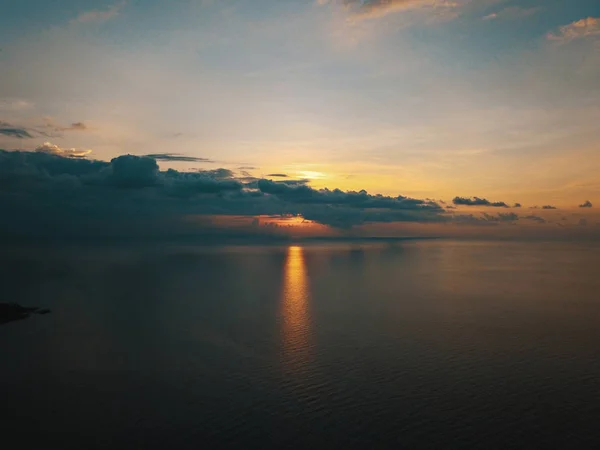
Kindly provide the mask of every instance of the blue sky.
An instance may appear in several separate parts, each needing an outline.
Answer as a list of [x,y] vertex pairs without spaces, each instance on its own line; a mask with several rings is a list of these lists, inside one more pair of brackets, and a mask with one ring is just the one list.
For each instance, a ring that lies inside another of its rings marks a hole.
[[0,148],[32,150],[47,140],[63,148],[92,149],[91,157],[106,160],[124,153],[141,154],[171,152],[207,158],[214,163],[170,162],[164,166],[184,169],[252,166],[254,177],[281,171],[296,178],[311,178],[311,185],[441,199],[477,195],[515,203],[576,205],[587,199],[600,204],[600,131],[596,130],[600,115],[600,3],[596,1],[420,0],[388,2],[285,1],[133,0],[122,2],[96,0],[4,1],[0,22],[0,122],[32,131],[30,139],[0,134]]

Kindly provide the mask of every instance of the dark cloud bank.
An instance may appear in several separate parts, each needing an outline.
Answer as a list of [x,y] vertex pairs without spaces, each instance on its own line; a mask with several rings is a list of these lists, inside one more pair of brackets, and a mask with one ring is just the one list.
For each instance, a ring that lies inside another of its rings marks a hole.
[[371,195],[364,191],[356,192],[323,189],[319,190],[307,186],[307,180],[288,180],[276,181],[246,177],[238,178],[228,169],[181,172],[171,169],[160,172],[156,159],[171,159],[180,155],[163,154],[156,157],[125,155],[108,162],[61,156],[42,151],[34,152],[0,151],[0,202],[3,212],[0,224],[3,230],[28,235],[85,233],[94,229],[108,233],[125,224],[137,224],[149,232],[157,223],[187,215],[270,215],[301,214],[307,219],[338,227],[349,227],[367,222],[384,222],[407,221],[433,222],[445,220],[442,209],[437,203],[399,196],[391,197]]
[[[444,223],[494,225],[519,221],[519,216],[513,213],[479,216],[457,214],[431,200],[422,200],[401,196],[372,195],[363,190],[344,192],[338,189],[314,189],[308,185],[308,180],[275,180],[254,178],[245,173],[238,177],[231,170],[222,169],[182,172],[171,169],[160,171],[156,160],[196,161],[202,159],[167,153],[148,156],[123,155],[107,162],[44,151],[42,147],[36,152],[0,151],[0,225],[2,236],[42,237],[51,236],[116,236],[131,233],[141,237],[163,233],[176,234],[183,225],[182,217],[226,215],[238,216],[279,215],[300,215],[309,220],[339,228],[348,228],[366,223],[399,222]],[[467,199],[456,197],[453,202],[458,205],[508,206],[502,202],[493,203],[481,198]],[[529,220],[544,221],[530,215]],[[197,225],[192,232],[199,233]]]

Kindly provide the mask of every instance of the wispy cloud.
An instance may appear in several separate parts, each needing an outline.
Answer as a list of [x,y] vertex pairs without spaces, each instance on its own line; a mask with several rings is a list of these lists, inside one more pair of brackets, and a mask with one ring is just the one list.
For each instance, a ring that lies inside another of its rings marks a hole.
[[512,213],[500,213],[496,216],[485,213],[483,215],[483,219],[492,222],[513,222],[517,221],[519,218],[518,214]]
[[547,33],[547,39],[553,41],[566,42],[587,37],[600,35],[600,18],[589,17],[571,23],[561,27],[555,32]]
[[522,217],[524,219],[533,221],[539,223],[546,223],[546,220],[543,218],[539,216],[533,215],[530,215]]
[[524,8],[517,6],[511,6],[498,11],[487,15],[483,17],[483,20],[514,20],[523,18],[528,17],[535,14],[540,11],[541,7]]
[[[461,5],[460,0],[456,1],[444,0],[341,0],[340,2],[351,16],[357,19],[373,19],[383,17],[389,14],[418,9],[427,8],[439,12],[447,12],[455,10]],[[323,5],[337,2],[330,0],[318,0],[317,3]]]
[[28,130],[22,127],[12,125],[6,122],[0,121],[0,135],[21,139],[29,138],[33,137]]
[[213,161],[207,158],[197,157],[188,156],[177,153],[160,153],[158,154],[149,154],[145,156],[153,159],[159,161],[166,161],[187,162],[211,162]]
[[7,112],[23,111],[32,108],[32,103],[22,99],[0,99],[0,111],[9,111]]
[[70,22],[75,24],[79,23],[83,23],[104,22],[109,20],[117,16],[127,3],[123,1],[112,6],[105,10],[94,10],[86,11],[81,13],[74,19]]
[[82,122],[75,122],[65,126],[59,125],[55,123],[49,118],[45,118],[45,124],[34,126],[27,126],[8,123],[9,122],[0,121],[0,135],[21,139],[40,137],[50,138],[63,137],[63,132],[84,131],[89,130],[86,124]]
[[68,126],[63,127],[57,126],[54,129],[57,131],[84,131],[88,129],[87,125],[85,123],[81,122],[75,122]]

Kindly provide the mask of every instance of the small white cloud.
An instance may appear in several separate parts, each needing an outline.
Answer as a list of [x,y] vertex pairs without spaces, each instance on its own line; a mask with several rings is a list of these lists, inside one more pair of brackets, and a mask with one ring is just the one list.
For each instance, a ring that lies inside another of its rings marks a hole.
[[71,21],[71,23],[83,23],[100,22],[104,22],[116,17],[123,8],[127,2],[123,1],[123,2],[116,4],[112,6],[106,10],[93,10],[82,12],[81,14]]
[[527,8],[523,8],[516,6],[511,6],[513,7],[508,7],[496,12],[483,17],[483,20],[499,20],[503,19],[510,20],[515,20],[524,18],[532,15],[537,13],[541,9],[538,7]]
[[553,41],[566,42],[582,38],[600,35],[600,18],[589,17],[571,23],[567,25],[560,27],[558,31],[554,33],[547,33],[547,39]]
[[85,149],[79,149],[73,148],[67,149],[63,149],[57,145],[53,144],[49,142],[45,142],[34,150],[40,153],[45,153],[64,157],[75,158],[83,158],[90,154],[93,150]]

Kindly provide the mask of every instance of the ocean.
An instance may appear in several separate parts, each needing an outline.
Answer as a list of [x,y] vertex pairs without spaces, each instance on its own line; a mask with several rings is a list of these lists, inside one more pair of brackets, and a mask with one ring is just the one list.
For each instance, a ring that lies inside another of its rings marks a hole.
[[0,325],[0,440],[2,448],[153,449],[272,449],[299,448],[499,449],[600,448],[600,244],[580,242],[500,242],[419,240],[391,242],[318,243],[289,245],[208,247],[189,245],[74,246],[32,246],[7,250],[0,258],[2,284],[0,301],[51,309],[50,313]]

